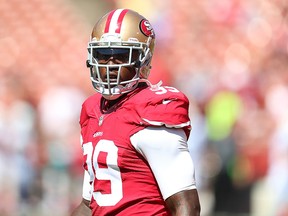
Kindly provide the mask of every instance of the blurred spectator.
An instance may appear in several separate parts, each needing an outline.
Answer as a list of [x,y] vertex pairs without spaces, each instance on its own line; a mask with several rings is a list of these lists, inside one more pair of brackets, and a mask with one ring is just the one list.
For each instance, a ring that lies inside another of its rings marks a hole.
[[[0,205],[0,215],[17,215],[19,209],[25,211],[27,206],[24,204],[34,202],[33,195],[36,196],[40,191],[35,191],[37,188],[37,148],[35,144],[37,138],[36,127],[36,112],[33,106],[26,100],[25,89],[16,75],[11,71],[7,71],[6,79],[1,79],[0,96],[0,177],[0,194],[3,199]],[[34,190],[36,193],[32,194]]]
[[78,88],[61,85],[60,87],[54,86],[43,94],[38,106],[39,122],[39,126],[42,142],[46,155],[45,167],[42,171],[42,183],[46,193],[44,194],[43,199],[46,204],[45,208],[48,216],[51,208],[57,208],[57,216],[65,215],[69,210],[71,199],[71,190],[73,187],[75,181],[81,184],[77,178],[71,178],[70,167],[78,156],[80,147],[78,142],[80,141],[78,122],[78,115],[81,109],[81,105],[85,98],[83,93]]

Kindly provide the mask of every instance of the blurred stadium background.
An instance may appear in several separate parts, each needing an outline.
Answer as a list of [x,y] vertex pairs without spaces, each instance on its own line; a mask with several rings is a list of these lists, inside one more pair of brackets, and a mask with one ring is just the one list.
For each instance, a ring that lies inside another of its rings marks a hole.
[[78,119],[81,105],[87,96],[94,93],[89,78],[89,71],[85,66],[87,41],[94,22],[105,13],[115,8],[130,8],[138,11],[148,18],[154,27],[157,37],[157,43],[150,80],[155,83],[161,80],[167,85],[172,85],[186,93],[191,102],[192,133],[188,144],[195,163],[197,181],[203,216],[225,215],[258,216],[288,216],[288,210],[288,2],[284,0],[203,0],[199,1],[183,0],[179,1],[165,0],[31,0],[27,1],[13,0],[0,0],[0,212],[0,216],[68,216],[70,211],[81,201],[82,174]]

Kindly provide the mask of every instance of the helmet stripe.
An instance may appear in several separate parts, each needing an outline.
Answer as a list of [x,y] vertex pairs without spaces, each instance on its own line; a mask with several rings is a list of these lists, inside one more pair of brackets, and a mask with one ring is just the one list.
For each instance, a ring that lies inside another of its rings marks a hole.
[[112,17],[116,10],[114,10],[110,12],[107,18],[106,24],[105,27],[104,33],[108,33],[109,32],[109,28],[111,21]]
[[124,17],[128,11],[127,9],[126,9],[122,11],[119,16],[117,22],[117,30],[116,28],[115,33],[120,33],[122,24]]
[[105,28],[104,33],[120,33],[121,29],[121,27],[125,14],[129,11],[126,9],[118,9],[113,11],[108,15]]

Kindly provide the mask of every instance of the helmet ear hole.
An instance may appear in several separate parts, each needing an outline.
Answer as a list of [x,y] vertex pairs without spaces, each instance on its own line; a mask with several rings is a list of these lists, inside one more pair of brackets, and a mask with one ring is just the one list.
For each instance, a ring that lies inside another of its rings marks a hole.
[[139,60],[138,59],[135,63],[134,67],[136,68],[140,68],[141,66],[141,61]]
[[89,60],[86,60],[86,64],[87,68],[91,68],[92,66],[89,62]]

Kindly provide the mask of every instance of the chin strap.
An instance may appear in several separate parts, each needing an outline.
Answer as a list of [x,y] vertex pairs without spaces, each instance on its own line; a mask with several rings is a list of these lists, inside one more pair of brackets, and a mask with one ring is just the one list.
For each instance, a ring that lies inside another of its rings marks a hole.
[[154,84],[153,84],[147,79],[141,79],[140,78],[139,83],[143,82],[141,83],[146,83],[151,89],[151,90],[155,91],[159,90],[159,89],[163,83],[161,79],[158,83]]

